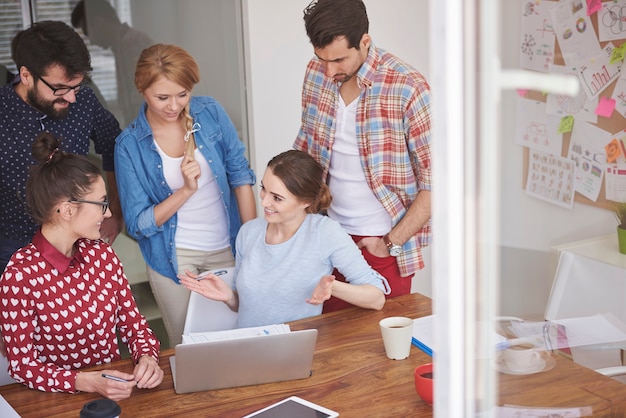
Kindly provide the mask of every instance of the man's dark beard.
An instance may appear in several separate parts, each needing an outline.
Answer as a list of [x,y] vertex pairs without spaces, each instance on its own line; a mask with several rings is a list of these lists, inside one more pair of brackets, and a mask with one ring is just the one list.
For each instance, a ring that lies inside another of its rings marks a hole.
[[65,102],[65,100],[61,98],[56,99],[51,102],[45,102],[41,101],[37,95],[38,91],[35,87],[27,92],[27,97],[29,104],[37,109],[49,117],[57,120],[65,118],[69,112],[70,109],[69,106],[60,110],[54,109],[54,104],[58,102]]

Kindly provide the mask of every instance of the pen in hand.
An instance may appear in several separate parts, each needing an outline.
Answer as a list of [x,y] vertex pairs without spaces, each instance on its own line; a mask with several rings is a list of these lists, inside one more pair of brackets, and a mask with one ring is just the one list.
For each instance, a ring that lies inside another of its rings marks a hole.
[[201,280],[205,278],[208,274],[212,273],[217,276],[220,276],[225,274],[228,272],[225,270],[220,270],[214,271],[208,270],[210,271],[206,271],[197,276],[196,280]]
[[127,383],[131,381],[119,377],[104,373],[102,373],[102,377],[116,381],[124,383]]

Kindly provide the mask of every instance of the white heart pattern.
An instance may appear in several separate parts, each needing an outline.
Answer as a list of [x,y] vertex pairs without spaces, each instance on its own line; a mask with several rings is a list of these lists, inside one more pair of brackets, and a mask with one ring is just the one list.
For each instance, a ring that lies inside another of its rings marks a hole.
[[65,271],[60,271],[44,258],[35,245],[50,245],[35,234],[33,243],[16,252],[13,262],[4,273],[0,285],[0,323],[4,340],[9,356],[12,376],[32,388],[44,391],[74,391],[76,369],[110,362],[120,358],[116,331],[130,342],[129,350],[140,355],[146,354],[158,358],[159,344],[143,316],[139,313],[120,263],[110,246],[102,241],[78,240],[78,251]]

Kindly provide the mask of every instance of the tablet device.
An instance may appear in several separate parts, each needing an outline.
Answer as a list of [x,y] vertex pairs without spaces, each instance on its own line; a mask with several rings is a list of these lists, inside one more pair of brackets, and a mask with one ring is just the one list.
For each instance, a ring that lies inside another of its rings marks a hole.
[[305,400],[296,396],[292,396],[288,398],[248,415],[242,418],[291,418],[295,417],[302,418],[330,418],[339,417],[338,413]]

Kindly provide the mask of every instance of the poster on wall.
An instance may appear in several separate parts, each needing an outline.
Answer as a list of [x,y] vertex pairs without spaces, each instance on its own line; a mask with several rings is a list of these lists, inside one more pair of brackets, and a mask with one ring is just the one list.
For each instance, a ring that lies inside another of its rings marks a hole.
[[593,201],[597,200],[602,184],[606,162],[606,158],[605,145],[611,140],[611,134],[589,123],[578,123],[572,133],[568,156],[575,164],[574,190]]
[[554,31],[551,24],[550,13],[550,7],[552,6],[550,2],[541,2],[521,1],[522,13],[521,35],[520,46],[520,66],[527,69],[545,72],[549,71],[553,63],[555,46],[556,41]]
[[569,66],[576,66],[580,63],[597,56],[601,51],[600,44],[594,30],[590,19],[587,13],[587,5],[586,0],[561,0],[551,8],[552,23],[556,36],[565,64]]
[[626,16],[626,0],[614,0],[602,3],[602,7],[598,14],[598,37],[600,41],[607,41],[620,40],[626,38],[626,26],[624,23],[624,16]]
[[572,209],[574,201],[574,190],[573,186],[574,170],[575,164],[572,160],[534,150],[530,150],[530,154],[528,175],[526,185],[526,193],[531,196],[565,208]]
[[518,98],[516,140],[517,144],[555,155],[559,155],[562,147],[562,134],[558,133],[561,119],[559,116],[549,115],[546,111],[546,103],[540,101]]

